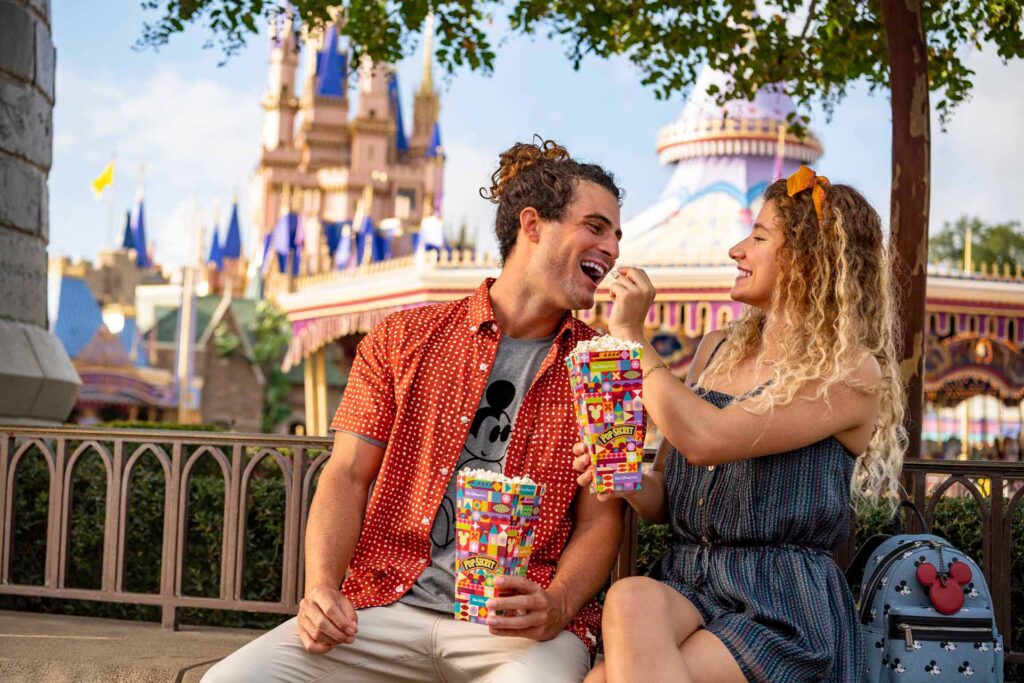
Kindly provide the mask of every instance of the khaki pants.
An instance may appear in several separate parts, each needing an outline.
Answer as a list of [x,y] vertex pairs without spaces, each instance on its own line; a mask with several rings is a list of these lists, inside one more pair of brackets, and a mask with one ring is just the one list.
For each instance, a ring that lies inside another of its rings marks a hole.
[[325,654],[309,654],[301,647],[295,617],[251,642],[217,664],[205,674],[202,683],[278,681],[309,683],[317,682],[438,681],[444,683],[479,681],[490,683],[557,683],[582,681],[590,667],[589,651],[575,635],[565,631],[551,641],[539,642],[526,639],[491,635],[485,625],[459,621],[448,615],[399,603],[388,606],[358,610],[358,632],[354,644],[337,646]]

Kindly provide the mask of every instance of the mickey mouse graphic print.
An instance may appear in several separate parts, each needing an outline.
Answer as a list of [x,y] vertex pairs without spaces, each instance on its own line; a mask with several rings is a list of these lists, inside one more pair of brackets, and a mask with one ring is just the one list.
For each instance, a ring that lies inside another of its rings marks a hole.
[[494,472],[503,472],[508,445],[520,405],[554,340],[553,336],[526,341],[502,336],[484,393],[470,426],[466,440],[431,528],[431,562],[400,601],[411,605],[448,613],[452,612],[455,580],[455,526],[456,474],[464,468],[483,469]]

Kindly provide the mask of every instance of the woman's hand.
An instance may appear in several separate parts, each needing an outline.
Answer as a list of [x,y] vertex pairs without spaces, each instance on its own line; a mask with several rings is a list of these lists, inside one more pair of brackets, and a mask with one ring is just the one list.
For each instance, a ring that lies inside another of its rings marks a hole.
[[642,269],[630,267],[620,267],[613,274],[614,279],[610,286],[610,294],[614,303],[609,318],[609,332],[614,336],[621,338],[635,340],[642,336],[644,323],[656,295],[656,291],[648,276]]
[[[578,485],[589,489],[594,477],[593,467],[590,454],[586,451],[585,444],[578,442],[571,448],[575,457],[573,461],[573,467],[576,471],[581,473],[577,479]],[[638,491],[608,491],[596,494],[597,499],[601,502],[605,502],[614,498],[630,499],[639,492]]]

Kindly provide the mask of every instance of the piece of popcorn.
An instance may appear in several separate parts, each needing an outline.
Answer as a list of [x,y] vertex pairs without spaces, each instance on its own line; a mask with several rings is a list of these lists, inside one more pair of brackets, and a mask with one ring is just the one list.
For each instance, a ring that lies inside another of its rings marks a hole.
[[515,485],[535,485],[536,483],[529,476],[515,477],[508,477],[499,472],[495,472],[483,469],[475,469],[465,468],[458,473],[467,478],[488,481],[495,481]]
[[609,335],[603,335],[592,339],[578,342],[572,353],[582,352],[605,351],[624,349],[632,350],[643,348],[640,343],[622,339]]

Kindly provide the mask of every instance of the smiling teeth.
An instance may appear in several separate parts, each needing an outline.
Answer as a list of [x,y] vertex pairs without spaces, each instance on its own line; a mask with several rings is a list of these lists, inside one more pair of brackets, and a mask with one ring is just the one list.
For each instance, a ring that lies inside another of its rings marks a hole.
[[742,270],[743,269],[738,269],[738,278],[742,279],[750,277],[752,273],[751,272]]
[[585,267],[589,267],[595,270],[599,275],[602,279],[606,274],[607,270],[606,266],[598,262],[586,260],[581,262],[581,265]]

